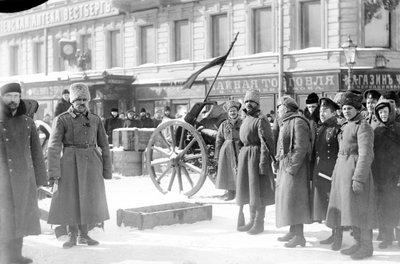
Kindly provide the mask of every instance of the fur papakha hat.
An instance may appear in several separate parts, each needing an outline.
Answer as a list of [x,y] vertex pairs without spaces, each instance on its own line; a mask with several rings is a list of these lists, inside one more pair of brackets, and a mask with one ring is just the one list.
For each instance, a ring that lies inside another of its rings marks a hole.
[[231,100],[227,102],[223,105],[223,109],[227,112],[228,112],[230,108],[234,107],[238,110],[240,110],[241,106],[241,103],[240,102],[236,102],[236,101]]
[[83,83],[72,83],[69,89],[70,93],[70,101],[72,104],[75,100],[80,99],[88,99],[86,100],[90,101],[90,94],[89,89],[87,85]]
[[358,110],[360,110],[362,107],[363,96],[361,95],[356,94],[350,91],[346,91],[342,96],[341,103],[341,107],[345,106],[343,105],[348,105],[352,106]]
[[318,104],[319,102],[319,97],[316,93],[312,93],[308,95],[306,100],[306,104]]
[[297,111],[299,108],[299,107],[296,101],[291,97],[287,95],[279,98],[278,103],[278,108],[280,104],[281,105],[285,105],[289,110],[293,111]]
[[244,102],[251,101],[252,101],[258,104],[259,106],[260,104],[260,94],[259,90],[250,90],[246,91],[246,93],[244,97]]
[[7,93],[14,92],[21,93],[21,87],[19,83],[8,83],[1,86],[0,91],[0,95],[2,96]]

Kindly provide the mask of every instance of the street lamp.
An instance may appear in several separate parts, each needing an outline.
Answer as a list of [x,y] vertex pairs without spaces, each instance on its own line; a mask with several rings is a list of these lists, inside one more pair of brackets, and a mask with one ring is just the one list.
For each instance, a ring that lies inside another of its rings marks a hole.
[[351,90],[351,81],[352,77],[351,74],[351,70],[354,64],[355,64],[355,60],[357,48],[357,44],[356,46],[352,41],[350,37],[350,35],[348,35],[348,40],[344,43],[342,44],[341,48],[343,49],[346,60],[346,63],[348,67],[348,90]]

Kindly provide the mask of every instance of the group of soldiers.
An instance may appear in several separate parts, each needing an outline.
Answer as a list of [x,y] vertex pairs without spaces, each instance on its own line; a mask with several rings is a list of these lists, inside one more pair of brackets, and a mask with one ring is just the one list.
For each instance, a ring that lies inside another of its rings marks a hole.
[[[279,97],[276,119],[271,127],[265,116],[260,111],[260,96],[258,90],[252,90],[245,93],[243,113],[244,118],[240,119],[238,112],[241,108],[240,102],[230,101],[225,104],[225,109],[228,113],[228,119],[220,125],[216,141],[216,150],[218,162],[217,182],[216,187],[227,190],[226,201],[236,196],[236,202],[240,207],[237,227],[237,231],[246,231],[250,234],[258,234],[264,231],[265,206],[275,203],[276,227],[290,226],[289,233],[277,239],[287,247],[305,246],[304,225],[316,222],[323,223],[332,229],[332,235],[319,243],[331,245],[331,249],[337,251],[342,247],[343,230],[350,230],[355,242],[351,247],[340,250],[342,254],[349,255],[353,259],[363,259],[373,255],[373,228],[379,228],[379,248],[384,249],[391,245],[396,237],[400,241],[400,233],[397,228],[400,224],[400,161],[400,126],[397,108],[399,101],[397,95],[393,92],[380,93],[375,90],[368,90],[363,94],[355,90],[338,93],[334,98],[320,98],[314,92],[307,97],[305,110],[300,109],[295,100],[289,96]],[[243,206],[248,204],[250,209],[250,218],[246,224],[243,217]]]
[[[368,91],[363,95],[354,90],[340,93],[333,100],[310,94],[306,101],[307,108],[301,112],[296,101],[289,96],[279,97],[276,117],[273,126],[260,111],[260,93],[256,89],[245,93],[243,110],[239,102],[229,101],[223,106],[229,117],[220,125],[216,140],[216,156],[218,160],[217,188],[226,189],[240,207],[236,230],[254,235],[264,232],[265,207],[275,203],[276,227],[290,226],[289,233],[279,238],[289,248],[305,245],[304,224],[324,221],[332,230],[332,236],[320,243],[331,244],[332,250],[341,250],[343,230],[350,227],[355,241],[351,247],[340,251],[354,259],[362,259],[373,255],[372,228],[379,228],[382,240],[378,247],[385,248],[392,244],[400,216],[400,188],[399,177],[400,127],[397,109],[398,99],[392,94],[381,95],[376,91]],[[100,244],[88,235],[90,227],[109,219],[104,179],[112,179],[111,160],[108,138],[101,118],[89,111],[90,92],[86,84],[73,83],[69,90],[70,106],[53,120],[52,131],[48,144],[48,160],[46,168],[40,143],[34,121],[26,115],[26,107],[21,97],[21,86],[17,83],[8,83],[0,87],[0,263],[31,263],[32,259],[22,256],[23,237],[40,234],[39,213],[36,199],[45,197],[46,193],[42,187],[49,184],[54,190],[48,218],[48,224],[67,226],[68,238],[63,244],[63,248],[70,248],[78,244],[93,246]],[[249,204],[250,216],[246,222],[243,213],[243,206]]]

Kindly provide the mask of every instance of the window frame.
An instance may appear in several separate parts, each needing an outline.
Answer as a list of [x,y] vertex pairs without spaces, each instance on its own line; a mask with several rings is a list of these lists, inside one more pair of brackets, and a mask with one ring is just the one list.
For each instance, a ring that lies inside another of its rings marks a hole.
[[[171,61],[175,62],[180,61],[186,61],[191,59],[192,55],[191,46],[192,48],[192,40],[191,42],[192,35],[191,22],[189,18],[181,18],[183,19],[179,19],[172,21],[172,28],[171,32],[172,36],[171,37],[172,41],[171,50]],[[186,46],[187,46],[187,58],[178,58],[177,55],[177,28],[176,26],[178,22],[184,22],[182,21],[187,21],[188,33],[187,40],[188,42]]]
[[38,73],[43,73],[45,69],[44,70],[45,66],[45,51],[44,42],[42,41],[35,41],[33,44],[33,72],[37,74]]
[[[276,21],[276,14],[274,11],[274,7],[272,2],[271,4],[258,6],[249,8],[248,13],[249,11],[248,24],[248,32],[250,32],[250,34],[248,34],[248,53],[251,54],[256,54],[268,52],[274,52],[276,49],[276,43],[275,45],[277,28]],[[256,38],[255,33],[256,27],[255,23],[256,15],[256,11],[262,9],[269,9],[271,13],[271,50],[267,51],[257,52],[256,49]]]
[[380,46],[366,45],[366,32],[365,18],[364,14],[365,14],[364,10],[365,8],[365,4],[363,4],[362,7],[361,28],[362,26],[362,42],[364,47],[367,48],[379,48],[390,49],[392,48],[394,44],[393,43],[394,36],[393,35],[395,31],[395,26],[393,23],[395,15],[394,12],[390,11],[388,11],[388,21],[389,27],[388,34],[389,32],[388,41],[388,46]]
[[[122,33],[120,29],[114,29],[108,31],[108,46],[107,50],[108,56],[108,68],[123,67],[123,54],[122,50],[123,46],[123,37]],[[119,62],[120,65],[114,65],[113,48],[113,35],[114,33],[118,33],[119,34],[120,44],[116,43],[117,49],[120,52],[117,52],[116,57]]]
[[[295,26],[296,27],[296,31],[297,37],[296,35],[295,49],[321,48],[322,49],[327,48],[328,38],[327,34],[328,30],[327,15],[328,17],[326,5],[325,0],[300,0],[296,2],[297,17],[296,22],[297,22]],[[302,21],[302,4],[308,2],[318,2],[319,1],[320,5],[321,17],[320,25],[321,23],[321,42],[320,46],[316,46],[304,47],[302,45],[303,32]]]
[[[143,24],[138,27],[138,32],[139,54],[138,60],[140,65],[147,64],[153,64],[157,63],[157,47],[157,42],[156,29],[155,24]],[[154,46],[152,51],[154,56],[152,62],[146,61],[144,61],[143,56],[144,56],[143,49],[143,40],[142,36],[143,30],[145,27],[151,27],[151,29],[153,32],[153,37],[152,41]]]
[[[20,73],[19,67],[20,67],[21,54],[21,49],[20,45],[16,44],[11,44],[13,45],[9,45],[9,68],[10,76],[19,75]],[[17,55],[17,57],[15,60],[15,55]]]

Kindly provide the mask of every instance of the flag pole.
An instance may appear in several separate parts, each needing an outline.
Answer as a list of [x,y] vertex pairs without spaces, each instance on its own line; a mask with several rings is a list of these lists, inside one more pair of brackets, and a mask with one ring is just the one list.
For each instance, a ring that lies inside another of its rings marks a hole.
[[222,63],[209,89],[203,102],[206,102],[209,95],[221,71],[223,66],[224,66],[225,62],[229,55],[236,41],[239,34],[239,31],[235,36],[235,37],[231,43],[230,47],[225,56],[225,60]]

